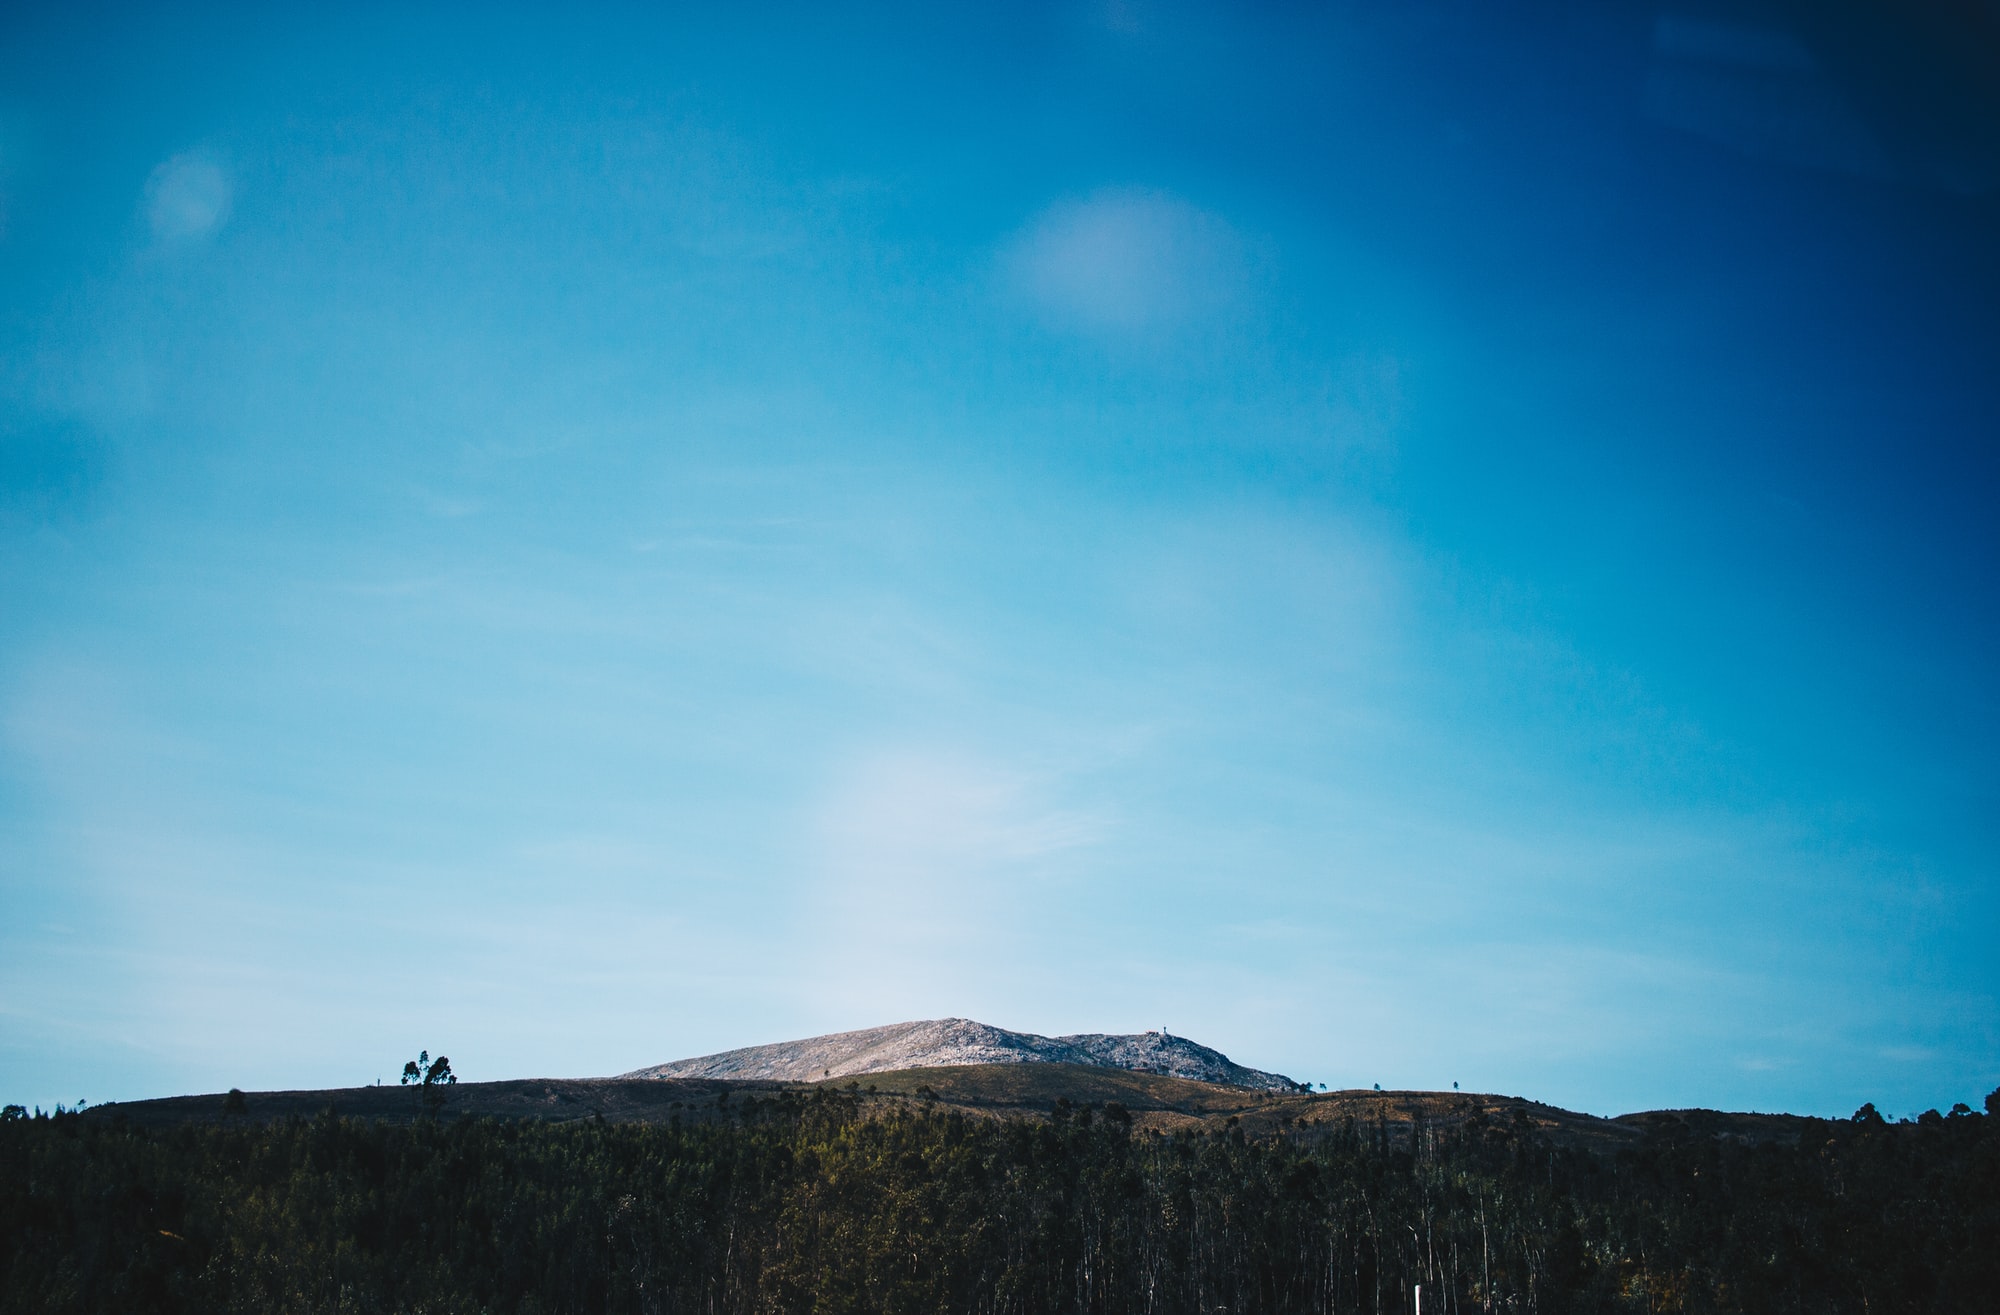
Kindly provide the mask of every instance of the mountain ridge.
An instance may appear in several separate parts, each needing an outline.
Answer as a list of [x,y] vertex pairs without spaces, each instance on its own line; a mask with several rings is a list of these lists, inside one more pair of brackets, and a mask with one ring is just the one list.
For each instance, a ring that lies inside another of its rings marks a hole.
[[533,1078],[456,1084],[439,1107],[428,1106],[417,1089],[399,1086],[247,1092],[236,1102],[218,1092],[91,1105],[80,1117],[127,1122],[138,1127],[271,1122],[332,1116],[393,1123],[490,1118],[562,1123],[584,1121],[650,1125],[727,1123],[823,1094],[850,1101],[861,1111],[948,1110],[977,1117],[1051,1119],[1063,1111],[1114,1110],[1137,1131],[1166,1134],[1240,1131],[1248,1136],[1314,1141],[1350,1125],[1363,1125],[1404,1145],[1420,1130],[1477,1125],[1531,1129],[1562,1144],[1606,1152],[1635,1145],[1654,1135],[1740,1143],[1795,1142],[1803,1132],[1830,1126],[1830,1121],[1805,1116],[1701,1110],[1655,1110],[1607,1117],[1564,1109],[1518,1096],[1476,1093],[1354,1089],[1324,1092],[1270,1092],[1205,1083],[1128,1069],[1049,1063],[1007,1063],[910,1069],[810,1084],[749,1079]]
[[1136,1034],[1085,1033],[1053,1037],[1017,1032],[962,1018],[915,1021],[736,1049],[649,1066],[619,1076],[630,1079],[715,1079],[812,1082],[913,1069],[1009,1064],[1048,1063],[1128,1070],[1266,1092],[1298,1092],[1305,1086],[1286,1076],[1237,1064],[1219,1051],[1161,1030]]

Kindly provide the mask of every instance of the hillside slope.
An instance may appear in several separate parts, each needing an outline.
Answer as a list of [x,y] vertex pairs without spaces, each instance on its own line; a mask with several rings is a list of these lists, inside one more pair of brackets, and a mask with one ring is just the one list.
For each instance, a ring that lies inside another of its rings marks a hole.
[[[1447,1129],[1471,1123],[1533,1130],[1557,1143],[1602,1151],[1638,1145],[1652,1135],[1745,1143],[1791,1143],[1822,1122],[1793,1116],[1658,1110],[1606,1119],[1512,1096],[1473,1093],[1402,1091],[1269,1092],[1115,1068],[1049,1063],[1010,1063],[910,1069],[809,1085],[778,1081],[689,1078],[528,1079],[459,1084],[448,1091],[436,1113],[447,1121],[484,1118],[559,1123],[578,1121],[652,1125],[729,1123],[823,1092],[849,1100],[863,1114],[930,1108],[985,1118],[1047,1120],[1063,1109],[1115,1111],[1138,1131],[1224,1133],[1307,1142],[1338,1134],[1347,1123],[1378,1130],[1393,1144],[1405,1144],[1420,1128]],[[92,1107],[84,1117],[151,1127],[197,1124],[253,1124],[313,1119],[327,1112],[368,1121],[411,1124],[426,1116],[422,1093],[410,1087],[378,1086],[335,1090],[248,1093],[235,1114],[220,1093],[115,1103]]]

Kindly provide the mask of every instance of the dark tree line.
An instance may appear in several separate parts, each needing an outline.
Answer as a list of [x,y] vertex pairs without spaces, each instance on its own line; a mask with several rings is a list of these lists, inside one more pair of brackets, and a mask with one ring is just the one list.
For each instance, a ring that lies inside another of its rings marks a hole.
[[907,1107],[880,1114],[827,1093],[727,1104],[727,1117],[663,1126],[428,1119],[404,1126],[337,1119],[138,1130],[99,1115],[0,1121],[0,1311],[405,1312],[880,1312],[884,1315],[1237,1312],[1407,1312],[1417,1282],[1429,1315],[1505,1312],[1990,1312],[2000,1300],[2000,1134],[1992,1117],[1967,1112],[1893,1125],[1872,1116],[1810,1124],[1796,1143],[1750,1145],[1671,1124],[1638,1147],[1609,1155],[1555,1145],[1527,1125],[1389,1128],[1349,1124],[1301,1139],[1135,1133],[1122,1109],[1060,1110],[1051,1122],[997,1121]]

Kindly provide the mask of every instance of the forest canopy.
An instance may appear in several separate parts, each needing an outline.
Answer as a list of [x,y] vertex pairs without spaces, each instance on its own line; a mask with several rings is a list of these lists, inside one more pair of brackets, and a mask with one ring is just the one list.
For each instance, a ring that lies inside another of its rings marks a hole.
[[0,1311],[402,1312],[995,1312],[1407,1312],[1419,1283],[1428,1315],[1497,1311],[1915,1312],[1981,1310],[2000,1289],[2000,1145],[1992,1118],[1964,1108],[1898,1125],[1865,1110],[1853,1120],[1808,1121],[1798,1138],[1753,1144],[1671,1122],[1615,1154],[1557,1144],[1523,1121],[1393,1130],[1349,1121],[1309,1137],[1138,1132],[1121,1109],[1060,1108],[1050,1120],[996,1119],[915,1107],[876,1113],[826,1090],[725,1103],[726,1115],[659,1126],[434,1117],[400,1125],[335,1117],[146,1128],[78,1114],[0,1121]]

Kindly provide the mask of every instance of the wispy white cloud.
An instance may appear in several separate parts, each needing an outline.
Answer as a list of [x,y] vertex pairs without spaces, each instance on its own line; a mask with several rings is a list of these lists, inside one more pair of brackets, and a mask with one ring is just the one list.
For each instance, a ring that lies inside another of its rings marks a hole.
[[181,243],[208,237],[227,223],[235,193],[230,176],[219,162],[201,151],[192,151],[173,156],[154,168],[144,188],[144,211],[154,237],[164,243]]
[[805,909],[813,925],[800,929],[815,958],[868,964],[857,990],[879,1008],[906,1008],[911,1000],[949,998],[952,991],[974,990],[987,974],[1008,972],[1029,914],[1067,854],[1099,843],[1113,828],[1105,811],[1060,801],[1058,781],[965,751],[901,747],[863,753],[837,768],[817,804],[809,842],[822,885]]
[[1088,811],[1058,809],[1041,796],[1043,782],[970,754],[945,751],[893,750],[868,756],[841,771],[821,807],[820,830],[828,867],[848,880],[844,888],[870,899],[908,897],[923,889],[943,891],[1007,865],[1030,861],[1099,839],[1106,819]]
[[1244,241],[1226,221],[1168,193],[1149,189],[1115,188],[1051,204],[1008,243],[1002,255],[1010,291],[1023,298],[1050,324],[1063,330],[1130,335],[1174,330],[1221,315],[1242,303],[1249,289]]

